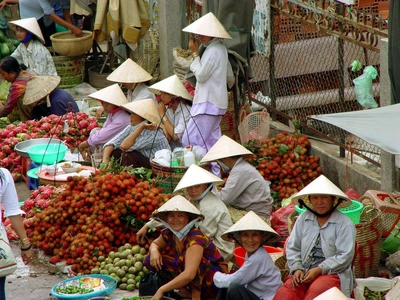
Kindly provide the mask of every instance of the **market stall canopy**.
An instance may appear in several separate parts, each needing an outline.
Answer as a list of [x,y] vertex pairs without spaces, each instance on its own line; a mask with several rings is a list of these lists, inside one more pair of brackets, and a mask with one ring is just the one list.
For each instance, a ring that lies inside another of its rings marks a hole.
[[378,108],[351,112],[320,115],[315,115],[309,116],[313,119],[325,122],[333,125],[345,130],[374,145],[392,154],[400,154],[400,104],[395,104]]
[[99,42],[106,40],[110,40],[110,32],[114,31],[117,36],[121,36],[126,42],[133,43],[137,43],[146,32],[151,25],[147,10],[143,0],[97,0],[97,8],[94,26],[94,30],[99,32],[96,36],[96,41]]

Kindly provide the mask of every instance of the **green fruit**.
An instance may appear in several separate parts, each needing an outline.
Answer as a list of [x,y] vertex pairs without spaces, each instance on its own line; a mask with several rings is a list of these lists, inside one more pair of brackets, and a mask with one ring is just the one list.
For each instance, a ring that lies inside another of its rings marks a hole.
[[2,43],[1,45],[0,43],[0,52],[2,56],[2,57],[9,56],[10,54],[10,50],[6,43]]
[[125,277],[126,273],[126,272],[122,270],[118,270],[116,274],[118,275],[116,276],[119,276],[121,278]]
[[137,260],[134,256],[131,260],[132,265],[136,263]]
[[119,267],[125,266],[125,259],[119,261],[115,264]]
[[132,247],[131,250],[132,254],[134,255],[140,253],[140,246],[138,245],[136,245]]
[[135,278],[135,282],[140,282],[140,281],[142,277],[140,276],[136,276]]
[[100,271],[100,274],[109,275],[109,272],[106,270],[104,269]]
[[140,254],[145,255],[147,254],[147,250],[144,248],[140,248]]
[[116,252],[112,251],[109,253],[109,257],[113,260],[115,257],[115,253]]
[[106,264],[106,262],[101,262],[100,267],[101,268],[105,268]]
[[120,253],[125,251],[127,249],[123,246],[121,246],[118,248],[118,252],[120,252]]
[[128,280],[126,277],[122,277],[124,278],[121,278],[121,282],[123,283],[127,283],[127,279]]
[[134,279],[135,276],[132,274],[128,273],[127,275],[126,273],[126,277],[129,281],[129,279]]
[[133,291],[135,289],[135,285],[133,284],[128,284],[126,289],[129,291]]
[[138,272],[138,275],[142,277],[146,276],[144,275],[146,274],[142,271]]
[[132,266],[133,265],[131,260],[127,259],[126,258],[125,265],[125,266],[129,267],[128,268]]
[[131,244],[127,243],[124,245],[125,249],[131,249],[132,248]]
[[109,270],[112,266],[113,267],[115,266],[112,264],[107,264],[105,267],[105,269]]
[[136,271],[141,271],[143,267],[143,263],[139,261],[137,261],[134,265],[134,267],[138,270]]
[[127,259],[131,260],[133,257],[133,255],[131,254],[129,254],[126,259]]
[[125,283],[121,283],[119,286],[120,289],[125,290],[127,289],[127,284]]
[[2,43],[6,41],[6,37],[5,33],[1,30],[0,31],[0,43]]
[[115,254],[115,258],[113,259],[117,258],[121,258],[120,253],[121,252],[116,252]]
[[118,257],[114,259],[113,262],[114,265],[118,265],[117,264],[121,259]]
[[109,268],[108,271],[111,275],[111,273],[116,273],[116,268],[113,266]]
[[16,47],[15,46],[11,44],[9,47],[10,51],[10,55],[11,54],[16,50]]
[[102,262],[105,261],[105,257],[103,256],[99,256],[98,259],[98,261]]
[[127,282],[128,285],[133,284],[133,286],[136,282],[135,279],[128,279]]
[[128,253],[126,253],[126,251],[120,253],[120,258],[122,259],[126,259],[128,255]]
[[141,282],[137,282],[135,286],[137,288],[135,289],[139,289],[140,283]]
[[142,271],[146,274],[150,271],[145,267],[147,266],[143,266],[143,267]]
[[113,263],[114,257],[113,259],[109,257],[105,259],[105,263],[108,264]]
[[134,267],[130,267],[128,271],[130,274],[136,274],[138,272],[136,268]]
[[144,260],[144,256],[140,254],[135,254],[135,259],[136,257],[137,261],[143,261]]
[[99,274],[100,272],[99,268],[94,268],[91,270],[91,274]]
[[122,270],[126,272],[128,272],[129,268],[128,266],[122,266],[121,269]]

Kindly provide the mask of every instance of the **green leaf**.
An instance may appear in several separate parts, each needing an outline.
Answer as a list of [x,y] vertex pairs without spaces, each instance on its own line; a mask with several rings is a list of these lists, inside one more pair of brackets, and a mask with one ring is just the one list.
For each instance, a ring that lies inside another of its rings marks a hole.
[[279,154],[285,154],[289,149],[289,147],[287,145],[283,144],[282,143],[279,147]]

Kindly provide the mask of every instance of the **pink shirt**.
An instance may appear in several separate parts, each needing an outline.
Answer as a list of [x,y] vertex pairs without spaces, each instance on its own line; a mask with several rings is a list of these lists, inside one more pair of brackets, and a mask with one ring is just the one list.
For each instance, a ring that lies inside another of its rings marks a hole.
[[108,115],[106,121],[101,129],[96,132],[89,137],[87,141],[89,146],[93,147],[104,144],[110,140],[114,137],[126,127],[130,124],[130,116],[124,109],[118,109]]

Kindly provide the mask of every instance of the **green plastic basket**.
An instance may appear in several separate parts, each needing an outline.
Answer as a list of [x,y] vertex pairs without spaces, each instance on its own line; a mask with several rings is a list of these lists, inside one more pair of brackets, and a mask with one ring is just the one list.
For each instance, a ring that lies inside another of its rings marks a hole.
[[[352,200],[352,204],[350,206],[343,208],[339,208],[340,213],[341,212],[350,218],[354,225],[355,224],[359,224],[360,222],[360,218],[361,212],[364,206],[362,203],[354,200]],[[305,209],[307,208],[301,208],[297,205],[295,205],[295,207],[296,211],[300,214],[307,210]]]

